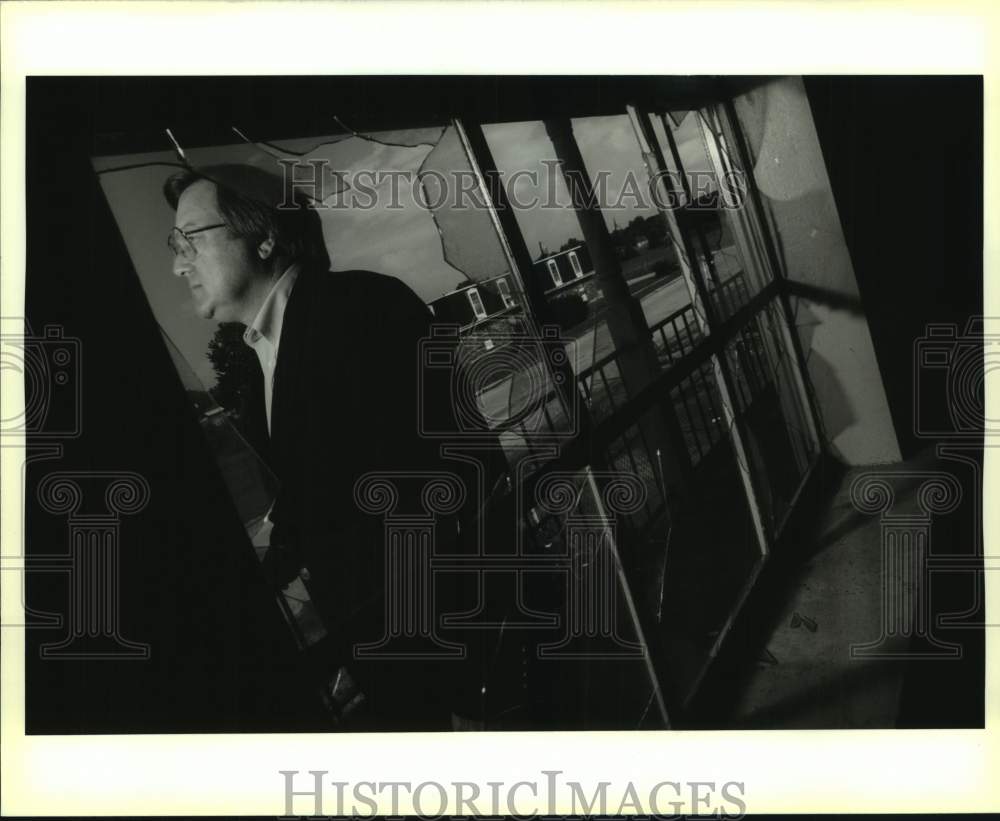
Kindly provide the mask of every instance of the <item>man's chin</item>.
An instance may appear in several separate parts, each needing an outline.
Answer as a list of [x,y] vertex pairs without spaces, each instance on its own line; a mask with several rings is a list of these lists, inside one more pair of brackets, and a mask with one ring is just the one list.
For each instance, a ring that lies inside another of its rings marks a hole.
[[194,305],[194,311],[197,316],[202,319],[211,319],[215,318],[215,308],[210,304],[206,304],[204,303],[200,304],[196,302]]

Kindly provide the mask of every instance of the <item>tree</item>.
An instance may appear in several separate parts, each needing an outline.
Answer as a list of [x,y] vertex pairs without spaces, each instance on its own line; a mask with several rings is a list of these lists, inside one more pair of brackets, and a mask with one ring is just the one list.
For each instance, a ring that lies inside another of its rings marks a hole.
[[257,371],[256,353],[243,341],[245,326],[239,323],[220,323],[208,347],[208,356],[217,377],[217,384],[210,392],[219,405],[238,414]]

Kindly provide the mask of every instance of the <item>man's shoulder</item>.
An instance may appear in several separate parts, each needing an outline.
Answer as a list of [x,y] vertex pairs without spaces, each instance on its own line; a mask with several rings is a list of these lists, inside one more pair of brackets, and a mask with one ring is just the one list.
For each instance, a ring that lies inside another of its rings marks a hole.
[[313,323],[334,321],[350,326],[361,323],[370,323],[375,316],[391,323],[415,323],[423,325],[431,320],[430,310],[411,288],[398,278],[367,270],[353,269],[349,270],[305,273],[295,287],[292,298],[298,304],[292,313],[303,321]]
[[300,326],[304,333],[315,336],[320,328],[324,336],[332,340],[348,336],[354,338],[369,337],[374,333],[388,345],[398,340],[425,336],[433,318],[430,310],[408,285],[395,277],[366,270],[345,270],[306,274],[303,280],[305,287],[291,297],[298,303],[290,314],[292,323]]
[[329,293],[365,299],[383,299],[391,301],[389,306],[400,303],[409,307],[418,306],[425,308],[424,304],[408,285],[396,277],[364,269],[349,269],[351,270],[331,271],[313,274],[310,278],[315,287]]

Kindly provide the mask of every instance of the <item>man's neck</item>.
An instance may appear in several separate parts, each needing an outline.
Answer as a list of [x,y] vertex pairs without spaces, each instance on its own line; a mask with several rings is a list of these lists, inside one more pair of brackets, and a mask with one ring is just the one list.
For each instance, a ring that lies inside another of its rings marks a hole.
[[247,295],[248,299],[244,301],[245,308],[241,313],[240,322],[244,325],[248,326],[252,324],[270,293],[283,274],[287,269],[288,265],[283,265],[279,268],[277,267],[265,278],[258,278],[251,285]]

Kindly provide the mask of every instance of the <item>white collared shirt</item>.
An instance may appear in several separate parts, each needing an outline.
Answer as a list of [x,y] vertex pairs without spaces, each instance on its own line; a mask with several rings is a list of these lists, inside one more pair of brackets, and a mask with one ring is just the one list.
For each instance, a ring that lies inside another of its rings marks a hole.
[[247,327],[243,338],[245,343],[254,350],[258,357],[263,372],[265,404],[268,429],[270,434],[271,425],[273,385],[284,314],[289,298],[299,273],[299,266],[295,264],[288,267],[272,288],[251,324]]

